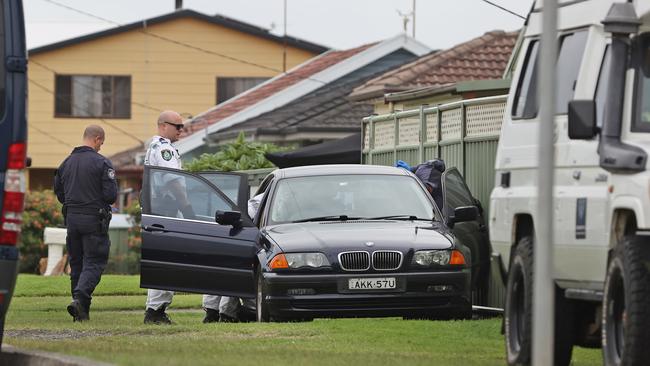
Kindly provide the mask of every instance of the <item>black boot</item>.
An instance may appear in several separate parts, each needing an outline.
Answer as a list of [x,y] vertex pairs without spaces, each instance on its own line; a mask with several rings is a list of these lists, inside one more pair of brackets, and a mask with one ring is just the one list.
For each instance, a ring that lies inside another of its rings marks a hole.
[[89,315],[86,309],[79,301],[75,299],[67,306],[67,310],[69,314],[73,317],[73,321],[77,322],[81,322],[89,320]]
[[203,320],[203,323],[211,323],[218,322],[220,318],[218,310],[207,308],[205,310],[206,314]]
[[165,308],[164,306],[159,309],[155,310],[151,308],[147,308],[145,313],[144,322],[146,324],[172,324],[171,320],[165,312]]

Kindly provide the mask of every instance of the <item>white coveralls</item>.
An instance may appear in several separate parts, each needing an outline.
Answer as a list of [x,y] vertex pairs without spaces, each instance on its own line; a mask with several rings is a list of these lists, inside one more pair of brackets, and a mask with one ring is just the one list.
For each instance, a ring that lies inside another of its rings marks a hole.
[[[157,135],[152,138],[145,156],[144,164],[146,165],[173,168],[178,170],[182,168],[180,155],[169,139]],[[238,299],[224,297],[211,295],[203,295],[203,308],[209,308],[220,312],[232,317],[236,317],[237,304],[231,304]],[[148,289],[146,304],[146,308],[157,310],[163,306],[169,306],[173,300],[174,291],[169,291],[153,289]]]

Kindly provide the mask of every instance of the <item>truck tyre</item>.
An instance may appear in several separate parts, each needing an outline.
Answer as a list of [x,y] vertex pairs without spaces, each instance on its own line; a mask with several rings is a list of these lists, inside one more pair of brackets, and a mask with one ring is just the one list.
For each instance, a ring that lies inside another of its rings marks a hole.
[[650,240],[641,236],[628,236],[616,247],[607,272],[603,300],[602,323],[602,344],[604,364],[608,366],[619,366],[647,365],[649,361],[648,352],[650,348]]
[[[504,318],[505,316],[505,333],[506,353],[508,365],[530,365],[532,352],[531,348],[532,332],[533,256],[533,244],[532,237],[526,236],[519,241],[513,257],[508,274]],[[571,360],[573,344],[575,336],[575,322],[573,316],[573,304],[565,299],[563,291],[556,287],[555,300],[555,328],[554,365],[559,366],[569,365]]]

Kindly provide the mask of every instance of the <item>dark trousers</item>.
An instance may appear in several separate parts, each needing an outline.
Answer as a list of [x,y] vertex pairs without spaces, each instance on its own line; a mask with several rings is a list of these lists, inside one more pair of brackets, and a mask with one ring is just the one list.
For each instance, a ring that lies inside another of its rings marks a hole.
[[100,218],[94,215],[76,214],[69,213],[66,218],[67,228],[67,238],[66,243],[71,271],[71,290],[73,298],[79,301],[88,310],[90,306],[93,291],[99,282],[108,260],[110,246],[110,242],[107,233],[103,233],[101,229]]

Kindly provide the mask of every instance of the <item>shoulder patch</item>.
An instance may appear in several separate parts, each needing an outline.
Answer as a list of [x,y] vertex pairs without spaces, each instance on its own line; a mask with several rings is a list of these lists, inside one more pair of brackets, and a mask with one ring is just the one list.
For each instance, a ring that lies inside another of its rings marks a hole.
[[159,142],[162,144],[166,144],[168,143],[167,140],[161,137],[160,139],[159,137]]
[[166,161],[170,161],[172,159],[173,155],[171,151],[166,149],[161,151],[162,158]]
[[108,174],[109,179],[114,180],[115,178],[115,170],[113,169],[108,169],[107,172],[107,176]]

